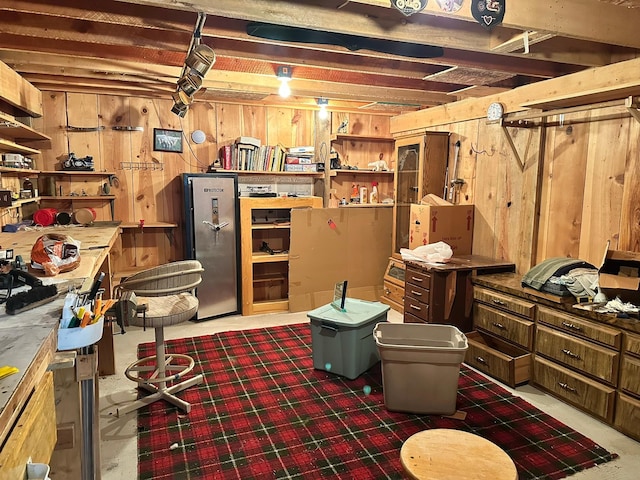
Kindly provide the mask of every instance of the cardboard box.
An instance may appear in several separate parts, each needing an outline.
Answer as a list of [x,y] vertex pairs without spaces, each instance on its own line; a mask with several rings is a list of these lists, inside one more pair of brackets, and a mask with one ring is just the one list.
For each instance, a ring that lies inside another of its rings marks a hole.
[[474,213],[474,205],[424,205],[412,204],[410,209],[409,236],[409,248],[413,249],[420,246],[442,241],[450,245],[454,255],[467,255],[472,253],[472,244]]
[[364,300],[376,301],[380,299],[383,293],[383,279],[392,247],[392,236],[393,214],[392,208],[316,208],[292,209],[291,214],[289,261],[289,288],[288,295],[290,312],[309,311],[332,302],[336,282],[348,280],[348,297]]
[[599,287],[609,300],[611,300],[619,296],[622,301],[631,303],[635,305],[640,305],[640,253],[627,251],[613,250],[607,249],[603,262],[599,270]]

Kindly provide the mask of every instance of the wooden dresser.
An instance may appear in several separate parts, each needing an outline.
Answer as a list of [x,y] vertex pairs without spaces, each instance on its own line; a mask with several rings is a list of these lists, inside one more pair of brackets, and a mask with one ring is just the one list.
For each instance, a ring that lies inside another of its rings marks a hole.
[[514,271],[514,264],[476,255],[465,255],[451,258],[449,263],[437,265],[411,261],[405,262],[406,266],[404,294],[404,323],[437,323],[454,325],[463,332],[469,332],[472,327],[472,291],[471,276],[493,272]]
[[539,388],[609,424],[635,439],[640,439],[640,321],[595,313],[575,308],[573,298],[564,298],[521,287],[521,276],[511,272],[474,277],[474,332],[468,334],[469,348],[465,361],[480,370],[512,386],[531,380]]

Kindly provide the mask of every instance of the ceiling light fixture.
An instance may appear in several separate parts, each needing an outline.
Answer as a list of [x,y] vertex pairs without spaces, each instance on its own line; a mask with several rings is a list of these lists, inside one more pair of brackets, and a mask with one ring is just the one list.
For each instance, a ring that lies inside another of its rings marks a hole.
[[319,107],[318,117],[323,120],[325,120],[329,117],[329,113],[327,109],[329,103],[328,99],[321,97],[317,99],[317,103]]
[[279,95],[283,98],[287,98],[291,93],[289,82],[292,78],[292,74],[290,66],[278,66],[277,71],[277,77],[281,83],[279,89]]

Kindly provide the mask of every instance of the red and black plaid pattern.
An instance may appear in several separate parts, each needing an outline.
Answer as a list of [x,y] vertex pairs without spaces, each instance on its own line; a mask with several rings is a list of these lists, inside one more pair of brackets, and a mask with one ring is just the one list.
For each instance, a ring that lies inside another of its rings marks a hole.
[[[191,354],[196,362],[196,373],[203,372],[206,382],[178,394],[193,405],[189,415],[164,402],[157,402],[138,412],[139,479],[309,479],[322,478],[367,479],[404,479],[399,454],[403,442],[413,434],[429,428],[460,429],[480,435],[504,449],[516,464],[520,479],[558,479],[617,457],[600,446],[474,371],[462,366],[456,407],[468,414],[464,421],[433,415],[419,415],[389,412],[384,406],[380,365],[375,366],[354,381],[313,369],[310,327],[307,323],[167,341],[167,352]],[[153,355],[153,343],[146,343],[139,346],[139,356]]]

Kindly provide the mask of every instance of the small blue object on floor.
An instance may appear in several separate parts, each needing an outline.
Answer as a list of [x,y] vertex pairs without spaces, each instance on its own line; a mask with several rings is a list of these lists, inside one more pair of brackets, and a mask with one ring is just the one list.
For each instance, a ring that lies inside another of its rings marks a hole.
[[380,358],[373,335],[373,330],[376,324],[387,320],[387,313],[390,307],[379,302],[374,302],[356,299],[346,298],[344,312],[330,304],[312,310],[306,315],[310,318],[312,337],[312,347],[313,365],[315,369],[324,370],[351,379],[355,379],[374,365],[379,362]]

